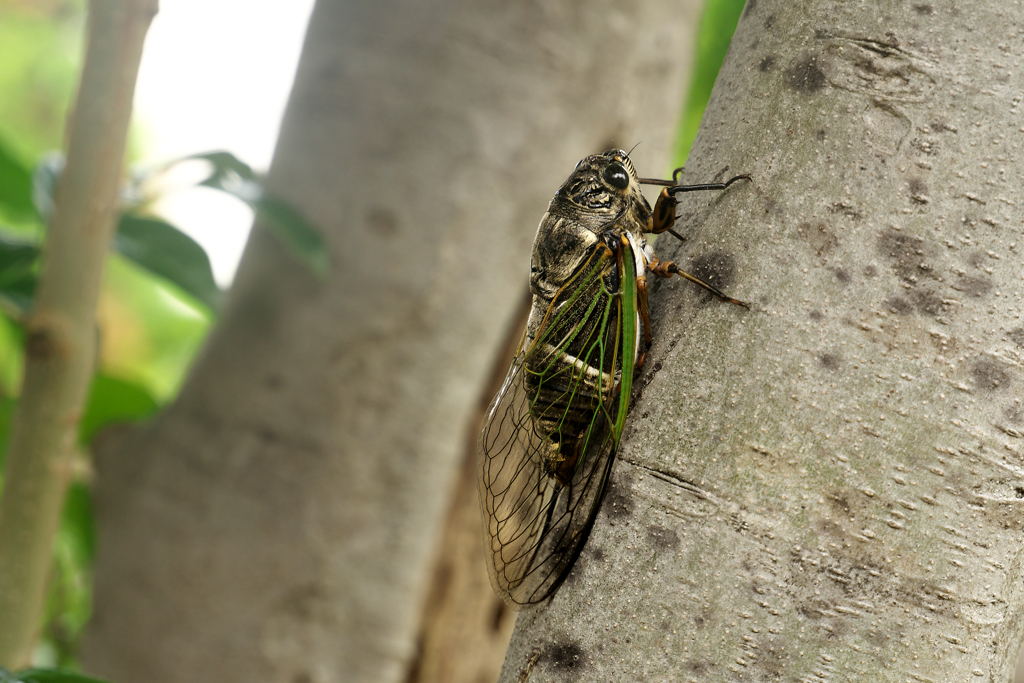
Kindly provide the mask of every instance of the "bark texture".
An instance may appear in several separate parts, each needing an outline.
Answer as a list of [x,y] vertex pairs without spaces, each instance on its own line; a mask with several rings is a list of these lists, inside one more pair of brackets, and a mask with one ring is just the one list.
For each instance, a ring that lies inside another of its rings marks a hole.
[[[551,193],[585,153],[642,142],[635,155],[641,168],[663,170],[692,49],[693,5],[660,2],[346,2],[321,0],[315,8],[268,184],[272,191],[299,206],[330,242],[335,267],[322,283],[292,261],[265,231],[254,231],[221,322],[175,405],[147,429],[128,438],[99,463],[97,497],[99,532],[95,615],[82,658],[90,671],[122,683],[246,680],[305,682],[402,680],[414,655],[430,571],[468,432],[476,430],[479,397],[526,286],[531,240]],[[494,599],[479,601],[496,625]],[[472,560],[484,572],[478,546]]]
[[755,180],[713,197],[685,198],[678,226],[692,237],[676,254],[662,238],[659,249],[754,305],[750,312],[718,302],[683,282],[662,283],[653,297],[655,344],[637,383],[635,404],[602,511],[574,572],[552,602],[518,619],[502,681],[1010,681],[1024,626],[1024,221],[1018,187],[1024,168],[1022,17],[1019,3],[951,2],[918,3],[749,0],[683,176],[688,183],[750,172]]

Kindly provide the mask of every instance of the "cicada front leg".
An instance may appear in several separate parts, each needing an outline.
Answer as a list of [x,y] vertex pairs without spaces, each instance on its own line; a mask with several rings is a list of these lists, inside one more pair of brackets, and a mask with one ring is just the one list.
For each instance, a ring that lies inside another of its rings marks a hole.
[[667,181],[652,179],[640,179],[641,184],[652,184],[665,186],[658,197],[652,214],[650,232],[657,235],[667,231],[682,241],[686,240],[672,229],[675,219],[677,203],[676,193],[713,190],[724,190],[737,181],[742,179],[751,180],[750,174],[742,174],[734,177],[723,183],[715,183],[691,185],[677,185],[677,177],[683,168],[677,168],[673,173],[673,181]]
[[[678,168],[673,173],[673,181],[649,179],[640,179],[640,183],[660,185],[664,186],[656,203],[649,221],[648,232],[655,234],[667,232],[684,242],[686,240],[673,229],[677,204],[676,194],[684,192],[715,190],[724,190],[737,181],[743,179],[750,180],[750,174],[737,175],[723,183],[715,183],[692,185],[678,185],[678,176],[683,168]],[[715,287],[695,276],[680,269],[675,263],[668,261],[660,261],[654,256],[649,267],[652,272],[661,277],[668,277],[678,275],[704,288],[722,301],[749,308],[749,304],[726,295]]]

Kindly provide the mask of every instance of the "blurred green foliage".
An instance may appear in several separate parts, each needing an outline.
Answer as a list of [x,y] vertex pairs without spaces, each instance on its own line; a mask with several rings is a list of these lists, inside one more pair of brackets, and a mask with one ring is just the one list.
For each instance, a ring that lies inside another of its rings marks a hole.
[[[113,424],[147,419],[174,398],[217,312],[222,294],[214,280],[207,254],[195,241],[164,220],[148,214],[151,181],[174,164],[132,174],[106,270],[97,313],[99,344],[98,365],[80,426],[79,474],[69,490],[54,550],[54,564],[42,638],[34,656],[35,665],[74,668],[77,642],[91,611],[91,568],[95,535],[89,484],[91,469],[88,448],[99,431]],[[23,324],[30,312],[40,268],[41,247],[64,157],[50,151],[62,147],[63,128],[80,69],[86,0],[0,0],[0,486],[9,427],[17,403],[23,366]],[[293,207],[265,193],[252,168],[225,152],[198,155],[212,169],[203,184],[229,193],[254,207],[264,224],[298,260],[320,277],[328,271],[327,249],[320,236]],[[91,679],[52,669],[11,674],[0,669],[0,681],[88,683]]]
[[65,117],[75,88],[82,49],[82,40],[85,17],[85,0],[1,0],[0,5],[0,135],[13,143],[17,156],[32,160],[45,151],[61,147]]
[[73,671],[62,669],[24,669],[13,673],[0,666],[0,683],[106,683],[101,680],[85,676]]
[[673,155],[674,167],[683,166],[688,156],[719,71],[726,55],[734,32],[747,0],[706,0],[698,32],[694,68]]

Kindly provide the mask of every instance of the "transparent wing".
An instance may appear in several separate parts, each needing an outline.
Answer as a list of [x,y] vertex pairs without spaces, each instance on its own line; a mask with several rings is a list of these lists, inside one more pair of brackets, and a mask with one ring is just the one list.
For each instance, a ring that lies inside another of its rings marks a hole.
[[[623,291],[635,303],[635,281],[624,288],[619,281],[622,259],[600,244],[574,277],[556,296],[545,313],[534,339],[526,339],[489,411],[481,436],[478,463],[480,495],[483,510],[485,543],[492,586],[515,609],[540,602],[555,590],[568,573],[585,540],[599,503],[622,422],[618,416],[627,403],[618,400],[623,356]],[[625,368],[632,376],[634,353],[630,353]],[[635,305],[626,304],[626,315],[635,315]]]

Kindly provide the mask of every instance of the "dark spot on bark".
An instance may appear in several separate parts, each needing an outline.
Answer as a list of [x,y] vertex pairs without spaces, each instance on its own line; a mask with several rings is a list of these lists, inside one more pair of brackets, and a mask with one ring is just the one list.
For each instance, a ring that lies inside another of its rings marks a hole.
[[1011,384],[1012,378],[1006,367],[998,361],[986,356],[978,359],[974,364],[971,370],[972,379],[979,390],[986,391],[991,391],[1007,387]]
[[982,268],[986,262],[986,256],[984,252],[980,251],[975,251],[966,256],[966,260],[968,264],[975,268]]
[[654,372],[658,372],[662,369],[663,365],[662,365],[661,361],[656,361],[653,366],[653,370]]
[[898,315],[908,315],[914,310],[912,304],[906,299],[900,296],[895,296],[886,300],[885,304],[888,307],[889,311]]
[[820,40],[828,40],[833,38],[835,34],[831,29],[816,29],[814,33],[815,39]]
[[767,674],[766,680],[779,681],[783,680],[787,673],[792,671],[793,659],[793,654],[788,651],[784,646],[773,644],[760,650],[761,656],[759,659],[759,663]]
[[662,527],[652,525],[647,527],[647,535],[652,545],[662,550],[670,550],[680,547],[680,540],[676,531]]
[[28,357],[36,360],[45,361],[51,360],[58,354],[60,346],[54,335],[48,329],[32,330],[28,333],[25,344],[25,352]]
[[596,546],[588,549],[587,552],[591,561],[596,562],[603,562],[606,560],[607,556],[605,552],[602,548]]
[[280,441],[280,436],[273,430],[266,427],[258,429],[257,436],[263,441],[267,443],[275,443]]
[[270,374],[264,379],[264,384],[267,389],[274,391],[280,390],[284,385],[284,380],[282,376],[277,374]]
[[819,321],[823,318],[823,314],[819,310],[815,309],[808,313],[808,317],[813,321]]
[[292,676],[292,683],[312,683],[312,679],[311,675],[307,672],[299,672]]
[[764,21],[763,25],[766,30],[769,30],[773,28],[776,17],[774,14],[770,14]]
[[854,65],[860,70],[873,75],[877,75],[879,71],[879,68],[872,57],[868,55],[862,55],[859,57],[854,59]]
[[873,264],[869,264],[864,267],[862,273],[867,277],[875,277],[877,274],[877,268]]
[[946,312],[947,306],[940,295],[933,291],[922,289],[918,290],[911,290],[910,297],[915,307],[921,312],[936,317]]
[[398,232],[399,226],[399,220],[397,215],[389,208],[385,207],[376,206],[370,208],[366,214],[366,224],[367,228],[371,233],[385,237],[389,237],[394,235]]
[[981,298],[990,292],[993,287],[992,281],[988,278],[982,277],[964,276],[960,276],[953,288],[975,298]]
[[[570,586],[576,583],[586,567],[587,561],[580,555],[572,564],[561,583],[565,586]],[[589,529],[587,533],[589,534]]]
[[811,599],[796,605],[796,611],[807,619],[814,620],[819,620],[824,616],[822,610],[830,607],[819,599]]
[[834,214],[841,214],[853,219],[860,219],[862,216],[861,212],[844,201],[835,203],[829,207],[829,211]]
[[830,353],[824,353],[819,355],[818,359],[823,368],[833,372],[839,368],[841,361],[840,357],[838,355]]
[[845,493],[833,493],[828,496],[828,502],[838,513],[849,514],[851,510],[849,500]]
[[851,277],[848,271],[842,268],[838,268],[834,270],[834,275],[837,281],[845,285],[850,283]]
[[745,8],[743,14],[744,18],[748,16],[755,11],[757,4],[757,0],[748,0]]
[[683,663],[683,667],[688,671],[695,674],[704,674],[710,671],[714,668],[714,662],[707,660],[689,660]]
[[1008,336],[1010,340],[1016,344],[1019,348],[1024,348],[1024,327],[1017,327],[1009,332]]
[[1024,487],[1018,486],[1014,488],[1015,494],[1018,499],[1024,499]]
[[877,241],[877,250],[879,254],[890,259],[890,266],[894,273],[904,281],[914,283],[923,275],[930,275],[932,268],[926,261],[929,252],[922,238],[907,234],[890,228],[881,234]]
[[622,519],[631,516],[635,508],[635,502],[628,487],[618,483],[613,480],[609,482],[609,487],[602,506],[606,514],[613,519]]
[[824,256],[830,254],[838,244],[838,239],[827,227],[823,222],[816,225],[804,222],[797,226],[797,234],[802,241],[818,256]]
[[930,4],[914,4],[913,9],[916,13],[920,15],[925,16],[933,15],[935,12],[934,6]]
[[759,71],[764,72],[770,72],[776,61],[776,57],[772,55],[763,57],[758,66]]
[[773,199],[769,198],[765,198],[765,214],[772,214],[780,216],[784,215],[784,212],[780,206],[778,202]]
[[550,664],[551,668],[558,670],[582,670],[585,666],[585,652],[580,643],[572,639],[558,643],[554,643],[543,653],[542,658]]
[[810,54],[797,58],[785,72],[784,83],[794,91],[809,95],[817,93],[827,85],[827,80],[819,64],[820,56],[816,54]]
[[818,141],[824,141],[827,136],[827,131],[824,129],[820,129],[815,132],[815,136]]
[[735,269],[735,259],[727,253],[718,251],[709,251],[699,256],[691,261],[691,273],[701,279],[724,291],[730,286],[733,280]]
[[927,185],[921,178],[911,178],[908,182],[909,189],[912,195],[928,195],[928,190]]

